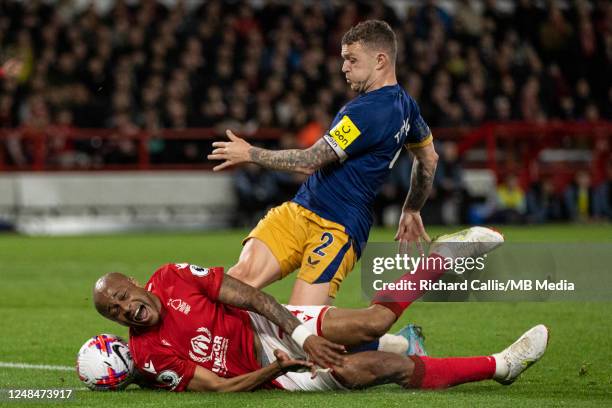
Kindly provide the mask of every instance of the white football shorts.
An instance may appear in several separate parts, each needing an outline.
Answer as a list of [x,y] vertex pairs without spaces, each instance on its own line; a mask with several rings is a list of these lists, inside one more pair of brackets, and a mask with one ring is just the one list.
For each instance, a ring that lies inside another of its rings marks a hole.
[[[286,334],[276,325],[259,314],[249,312],[254,329],[262,344],[261,365],[265,366],[276,360],[274,350],[279,349],[287,353],[290,358],[306,360],[307,356],[297,343],[290,336]],[[347,389],[328,371],[320,371],[315,378],[311,380],[311,372],[290,372],[275,379],[285,390],[294,391],[326,391]],[[313,334],[321,335],[321,325],[325,314],[331,306],[303,306],[283,305],[294,315],[311,330]]]

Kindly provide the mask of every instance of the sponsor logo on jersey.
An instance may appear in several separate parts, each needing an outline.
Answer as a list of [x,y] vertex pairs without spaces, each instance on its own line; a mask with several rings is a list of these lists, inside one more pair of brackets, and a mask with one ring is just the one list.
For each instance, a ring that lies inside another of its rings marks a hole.
[[400,138],[402,138],[406,137],[410,129],[409,117],[407,117],[403,122],[402,128],[400,130]]
[[208,275],[209,273],[209,269],[207,268],[203,268],[199,266],[195,265],[190,265],[190,269],[192,274],[199,277],[203,277]]
[[191,307],[191,306],[184,301],[180,299],[172,299],[170,298],[167,303],[167,306],[171,307],[174,309],[187,315],[189,314]]
[[179,376],[175,371],[169,370],[165,370],[158,375],[156,379],[159,383],[167,387],[171,390],[174,390],[180,383],[182,379],[182,376]]
[[314,318],[314,316],[307,315],[303,310],[290,310],[291,315],[292,314],[301,321],[303,322],[301,323],[305,323]]
[[226,357],[229,341],[228,339],[221,336],[212,336],[207,327],[201,327],[196,330],[199,334],[191,339],[191,346],[192,350],[189,351],[189,355],[192,360],[198,363],[206,363],[212,361],[212,366],[211,371],[223,375],[227,372],[226,361]]
[[209,330],[205,327],[201,327],[196,330],[201,334],[196,336],[191,339],[191,343],[192,351],[189,351],[189,355],[194,361],[202,363],[210,361],[212,358],[211,353],[209,352],[211,341],[211,334]]
[[307,261],[309,265],[314,266],[318,264],[319,262],[320,264],[320,260],[314,260],[310,257],[312,256],[308,256],[308,257]]
[[329,131],[329,135],[337,142],[339,147],[344,151],[354,140],[360,136],[361,132],[359,129],[347,115],[344,115],[340,121]]
[[410,130],[410,124],[408,121],[411,119],[408,117],[402,121],[402,126],[398,132],[392,137],[394,137],[396,142],[398,143],[405,138]]
[[331,146],[334,149],[339,147],[338,142],[334,139],[333,138],[326,135],[325,138]]
[[408,117],[406,118],[405,118],[400,129],[394,136],[394,139],[395,137],[397,143],[398,143],[406,137],[410,129],[409,117]]

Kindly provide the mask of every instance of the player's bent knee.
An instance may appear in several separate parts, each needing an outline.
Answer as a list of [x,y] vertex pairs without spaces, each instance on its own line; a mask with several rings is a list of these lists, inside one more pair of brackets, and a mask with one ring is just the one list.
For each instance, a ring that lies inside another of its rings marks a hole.
[[392,324],[385,320],[367,320],[362,323],[362,334],[364,337],[363,341],[367,342],[376,340],[386,334],[390,329]]

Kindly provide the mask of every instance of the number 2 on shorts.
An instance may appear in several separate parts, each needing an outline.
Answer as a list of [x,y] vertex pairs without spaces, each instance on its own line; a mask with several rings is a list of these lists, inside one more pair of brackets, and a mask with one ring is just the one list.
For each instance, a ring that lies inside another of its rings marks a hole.
[[323,241],[323,243],[315,248],[312,252],[320,256],[324,256],[327,254],[322,250],[324,249],[333,243],[334,238],[332,234],[329,232],[324,232],[321,237],[321,241]]

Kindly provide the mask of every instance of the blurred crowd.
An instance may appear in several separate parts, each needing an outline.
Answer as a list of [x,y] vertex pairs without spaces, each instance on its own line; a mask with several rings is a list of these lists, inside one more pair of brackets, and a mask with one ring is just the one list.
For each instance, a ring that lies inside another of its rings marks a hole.
[[[492,185],[486,187],[485,191],[473,192],[468,187],[464,169],[464,161],[459,154],[457,145],[454,141],[436,142],[439,159],[431,193],[426,205],[421,212],[426,224],[496,224],[525,223],[534,224],[550,222],[593,222],[612,221],[612,163],[607,145],[598,147],[606,154],[600,158],[594,158],[601,170],[599,174],[581,166],[568,180],[570,172],[562,172],[554,169],[545,173],[541,171],[541,165],[536,162],[532,163],[531,176],[526,182],[520,179],[517,173],[509,172],[498,180],[491,180]],[[375,221],[379,224],[394,228],[400,215],[401,206],[410,188],[410,172],[412,163],[409,155],[402,155],[392,170],[391,179],[383,185],[381,193],[377,199],[374,210]]]
[[[93,4],[82,11],[69,0],[55,2],[0,0],[0,59],[13,56],[25,63],[18,78],[0,78],[0,127],[21,129],[5,142],[6,161],[20,166],[32,161],[32,149],[22,139],[23,134],[45,132],[52,136],[46,154],[52,164],[62,167],[94,167],[98,164],[134,163],[139,152],[134,136],[144,131],[153,138],[149,146],[154,163],[177,159],[188,164],[202,161],[209,144],[195,141],[173,144],[161,137],[162,130],[195,127],[230,128],[245,136],[266,128],[280,128],[290,134],[279,142],[286,147],[307,147],[325,131],[334,113],[353,96],[341,73],[340,42],[343,33],[358,21],[371,17],[388,21],[399,35],[398,80],[421,105],[422,113],[431,127],[476,126],[488,120],[502,121],[519,120],[543,122],[552,119],[591,121],[612,118],[612,95],[610,65],[612,58],[612,4],[602,0],[503,2],[508,8],[493,0],[454,2],[454,10],[443,9],[435,0],[397,2],[395,8],[381,1],[207,1],[190,10],[182,0],[170,7],[154,0],[134,2],[116,1],[108,13],[100,13]],[[65,136],[73,128],[113,128],[112,138],[75,141]]]

